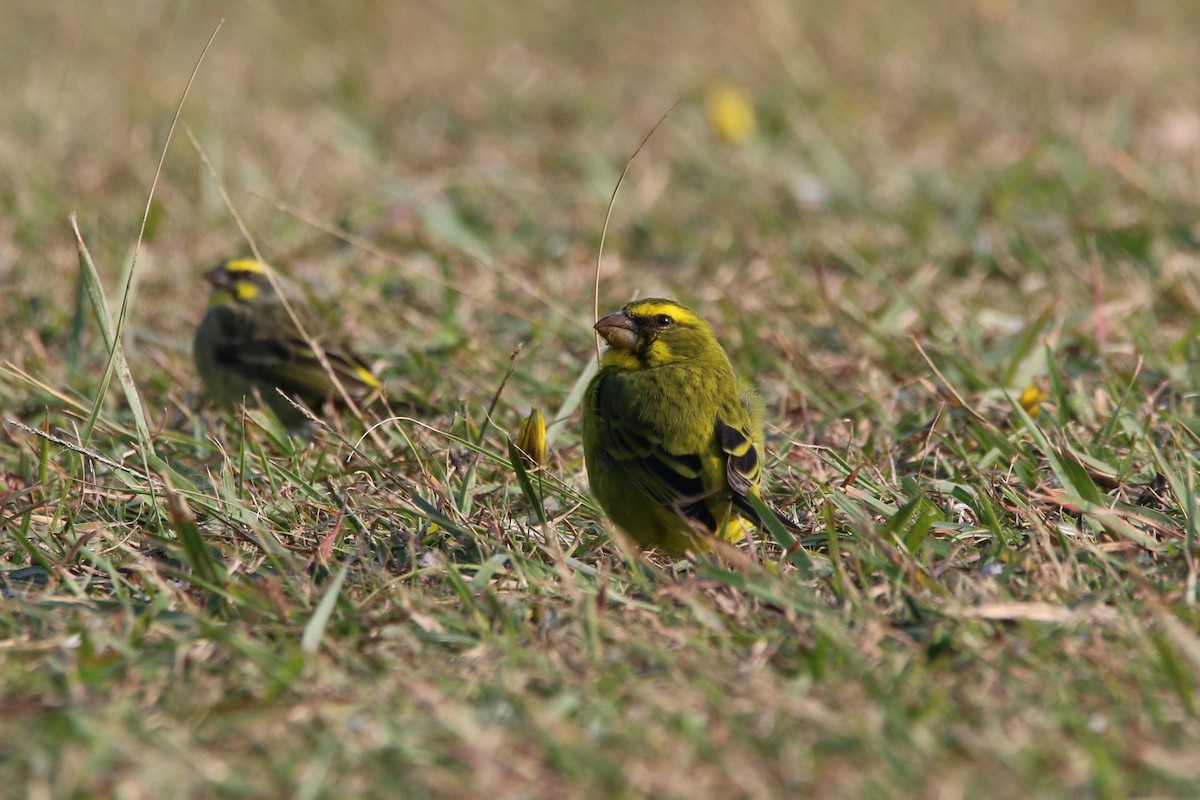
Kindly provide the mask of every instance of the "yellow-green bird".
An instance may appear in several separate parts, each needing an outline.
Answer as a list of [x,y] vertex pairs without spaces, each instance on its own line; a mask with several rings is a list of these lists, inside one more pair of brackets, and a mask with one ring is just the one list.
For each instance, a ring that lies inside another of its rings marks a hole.
[[[253,402],[257,393],[289,430],[303,429],[309,420],[276,391],[280,390],[318,413],[327,400],[343,406],[344,400],[330,373],[334,374],[344,390],[357,404],[381,393],[383,386],[367,364],[327,332],[301,294],[276,275],[276,280],[305,331],[299,329],[273,287],[265,264],[251,258],[238,258],[222,262],[203,276],[212,286],[208,307],[194,338],[193,355],[205,394],[221,407],[231,407],[242,401]],[[328,362],[328,370],[318,358],[310,342],[316,341]]]
[[671,555],[710,550],[710,536],[737,542],[745,536],[748,522],[759,520],[746,498],[760,496],[763,425],[761,403],[755,393],[742,385],[709,325],[692,310],[667,299],[642,299],[600,319],[594,328],[609,345],[584,396],[583,435],[585,462],[592,491],[611,520],[643,548],[657,548]]

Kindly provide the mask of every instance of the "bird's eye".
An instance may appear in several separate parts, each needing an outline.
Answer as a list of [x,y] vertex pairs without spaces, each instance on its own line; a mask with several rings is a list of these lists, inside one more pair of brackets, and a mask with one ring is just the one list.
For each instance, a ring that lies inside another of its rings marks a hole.
[[655,323],[657,327],[664,328],[673,324],[674,322],[673,318],[667,314],[660,314],[655,317]]

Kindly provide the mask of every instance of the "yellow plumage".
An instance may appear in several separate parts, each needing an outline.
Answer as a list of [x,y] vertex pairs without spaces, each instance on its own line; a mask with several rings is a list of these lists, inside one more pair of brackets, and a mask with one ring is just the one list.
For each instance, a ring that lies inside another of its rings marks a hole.
[[[194,359],[205,393],[220,406],[230,407],[244,400],[253,402],[257,393],[288,429],[304,428],[308,419],[279,394],[278,389],[317,412],[327,400],[343,405],[342,388],[357,404],[382,391],[381,383],[365,363],[334,338],[329,336],[302,296],[275,277],[302,327],[303,333],[285,307],[268,276],[266,266],[254,259],[234,259],[223,262],[204,275],[212,287],[208,308],[196,332],[193,347]],[[312,343],[318,344],[329,367],[320,362]]]
[[610,519],[643,547],[655,547],[674,555],[709,550],[711,535],[735,542],[744,537],[748,520],[758,519],[746,498],[760,494],[763,429],[761,404],[756,395],[739,382],[725,353],[706,322],[689,309],[671,300],[647,299],[634,302],[598,321],[595,328],[611,347],[602,356],[600,369],[586,390],[583,413],[583,438],[586,467],[593,492]]

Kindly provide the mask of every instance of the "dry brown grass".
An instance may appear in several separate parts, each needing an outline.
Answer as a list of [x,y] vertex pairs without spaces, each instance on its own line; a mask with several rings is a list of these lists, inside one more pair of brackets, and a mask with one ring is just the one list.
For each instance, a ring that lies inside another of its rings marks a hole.
[[[1178,3],[844,3],[476,4],[109,4],[72,8],[16,1],[0,31],[5,124],[0,127],[0,412],[0,516],[3,786],[27,796],[860,796],[1194,796],[1200,786],[1196,713],[1196,344],[1200,110],[1197,11]],[[549,469],[524,488],[508,459],[507,437],[533,405],[555,414],[591,357],[591,269],[609,196],[632,148],[677,99],[681,105],[639,155],[619,196],[601,273],[605,309],[635,294],[673,294],[704,313],[771,409],[772,501],[800,516],[811,573],[763,541],[763,567],[628,561],[608,541],[585,491],[575,418],[557,426]],[[360,425],[292,442],[257,411],[243,423],[196,411],[189,346],[203,303],[198,273],[218,258],[247,250],[220,185],[266,257],[310,286],[329,314],[427,413],[384,425],[354,453]],[[227,17],[183,110],[184,132],[172,141],[137,265],[124,344],[154,442],[140,441],[119,383],[109,388],[93,435],[81,442],[107,358],[66,216],[74,211],[114,306],[173,110],[206,37]],[[703,95],[719,80],[739,85],[755,103],[759,131],[741,146],[721,142],[705,125]],[[1035,421],[1014,400],[1032,383],[1048,394]],[[486,413],[518,346],[522,351],[489,419]]]

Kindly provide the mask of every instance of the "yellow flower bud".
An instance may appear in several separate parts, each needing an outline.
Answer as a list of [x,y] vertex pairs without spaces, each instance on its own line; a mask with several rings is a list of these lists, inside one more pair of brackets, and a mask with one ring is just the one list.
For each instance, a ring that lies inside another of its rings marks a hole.
[[1040,413],[1041,404],[1047,400],[1050,395],[1035,384],[1031,384],[1023,389],[1019,397],[1018,401],[1022,408],[1028,413],[1030,417],[1035,417]]
[[543,413],[540,409],[534,408],[522,422],[519,429],[516,444],[519,449],[525,457],[526,464],[531,467],[544,465],[546,458],[546,426]]
[[756,119],[753,104],[745,92],[739,88],[730,84],[720,84],[711,88],[706,95],[706,110],[708,122],[711,129],[719,138],[731,143],[739,143],[753,135],[756,129]]

